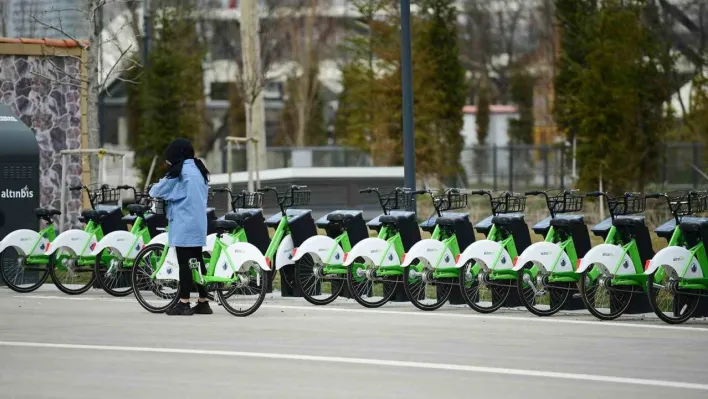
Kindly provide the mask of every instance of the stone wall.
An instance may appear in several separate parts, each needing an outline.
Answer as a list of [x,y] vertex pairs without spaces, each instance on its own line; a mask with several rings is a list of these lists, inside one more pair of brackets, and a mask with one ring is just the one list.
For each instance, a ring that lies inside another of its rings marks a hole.
[[[81,67],[79,57],[50,56],[0,55],[0,101],[10,106],[17,116],[35,132],[40,151],[40,206],[60,209],[62,165],[60,151],[66,149],[81,149]],[[77,219],[82,206],[80,192],[67,193],[68,205],[68,219],[65,219],[65,229],[73,227],[80,228],[80,224]],[[77,185],[81,183],[82,165],[80,156],[71,156],[68,169],[68,185]]]

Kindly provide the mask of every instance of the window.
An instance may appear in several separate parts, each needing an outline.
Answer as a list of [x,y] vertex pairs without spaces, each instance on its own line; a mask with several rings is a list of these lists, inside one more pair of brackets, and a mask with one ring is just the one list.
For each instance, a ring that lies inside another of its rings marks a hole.
[[210,88],[210,100],[229,100],[229,82],[212,82]]

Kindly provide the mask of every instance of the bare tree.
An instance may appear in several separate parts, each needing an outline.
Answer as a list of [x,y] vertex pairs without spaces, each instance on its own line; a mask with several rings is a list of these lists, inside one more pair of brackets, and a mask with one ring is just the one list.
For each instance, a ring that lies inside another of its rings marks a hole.
[[495,88],[497,93],[498,101],[505,102],[509,100],[510,78],[510,70],[522,51],[529,51],[531,46],[528,42],[530,25],[529,20],[530,12],[535,6],[536,1],[509,0],[466,0],[462,14],[464,20],[461,31],[462,36],[461,57],[462,63],[473,73],[473,79],[477,81],[488,78]]
[[[67,39],[74,41],[87,52],[86,69],[86,75],[79,78],[71,77],[69,83],[76,86],[87,85],[87,107],[88,147],[93,148],[100,148],[100,143],[98,108],[99,94],[108,79],[99,82],[99,76],[103,71],[99,71],[100,51],[101,47],[107,43],[114,43],[118,45],[118,37],[114,35],[103,40],[101,33],[102,26],[101,16],[102,8],[107,4],[120,2],[129,3],[135,0],[86,0],[85,7],[61,9],[54,8],[40,13],[29,13],[30,18],[45,29],[59,33]],[[57,16],[57,25],[45,22],[45,14],[52,12],[59,13],[69,11],[81,13],[88,23],[88,41],[81,40],[63,26],[61,16]],[[105,72],[106,76],[119,75],[135,49],[131,44],[122,50],[115,63],[109,66],[101,66],[108,69]],[[96,182],[98,178],[98,161],[97,157],[90,157],[91,182]],[[135,66],[128,65],[127,69]],[[60,68],[55,68],[58,72]]]
[[292,96],[295,109],[296,128],[292,142],[299,147],[305,146],[308,123],[316,103],[317,92],[320,88],[318,74],[314,73],[319,69],[319,63],[335,28],[335,22],[326,16],[319,15],[318,11],[329,5],[327,0],[300,0],[292,7],[280,9],[281,25],[285,32],[285,41],[288,45],[287,52],[295,63],[295,67],[290,70],[289,79],[288,96]]

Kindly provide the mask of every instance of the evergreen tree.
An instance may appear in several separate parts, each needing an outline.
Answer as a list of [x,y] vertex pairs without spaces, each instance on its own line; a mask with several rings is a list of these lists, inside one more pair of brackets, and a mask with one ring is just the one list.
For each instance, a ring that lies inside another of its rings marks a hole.
[[442,178],[454,178],[462,170],[459,162],[460,152],[464,145],[464,140],[461,133],[463,126],[463,108],[465,104],[467,90],[465,78],[465,71],[460,62],[460,51],[458,46],[457,11],[454,0],[420,0],[424,25],[423,32],[418,32],[418,36],[422,42],[421,49],[429,55],[431,64],[435,66],[436,76],[430,83],[434,91],[440,94],[439,105],[435,110],[437,120],[431,125],[431,134],[438,139],[434,144],[439,147],[437,175]]
[[532,144],[534,140],[534,118],[533,111],[534,89],[534,78],[527,73],[521,70],[517,70],[512,73],[510,91],[512,101],[518,109],[519,117],[509,121],[509,136],[513,144]]
[[595,190],[600,174],[608,190],[641,190],[660,164],[657,160],[666,129],[666,117],[661,105],[670,97],[670,82],[668,77],[673,67],[673,62],[666,47],[655,32],[643,24],[640,17],[645,0],[556,0],[558,18],[562,26],[561,58],[556,84],[557,97],[555,110],[556,120],[569,138],[576,136],[578,140],[577,154],[580,171],[580,187]]
[[484,82],[478,91],[477,106],[477,112],[475,121],[477,129],[477,137],[478,145],[482,146],[486,145],[490,124],[490,94],[486,84]]
[[[148,66],[138,89],[142,111],[138,133],[135,140],[136,166],[141,172],[143,177],[147,175],[154,155],[161,156],[169,143],[175,138],[184,137],[191,140],[198,153],[205,127],[202,59],[204,54],[197,32],[196,23],[187,8],[164,8],[155,16],[152,24],[155,28],[153,41],[148,58]],[[165,162],[158,162],[153,176],[160,177],[165,171]]]

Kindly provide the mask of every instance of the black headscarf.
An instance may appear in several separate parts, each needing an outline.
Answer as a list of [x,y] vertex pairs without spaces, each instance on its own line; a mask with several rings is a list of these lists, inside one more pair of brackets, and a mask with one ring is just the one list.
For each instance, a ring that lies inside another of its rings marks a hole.
[[208,170],[200,159],[195,158],[195,152],[190,141],[184,138],[179,138],[172,141],[165,151],[165,158],[170,164],[167,173],[168,178],[180,178],[184,160],[193,159],[195,163],[207,183],[209,180],[209,172]]

